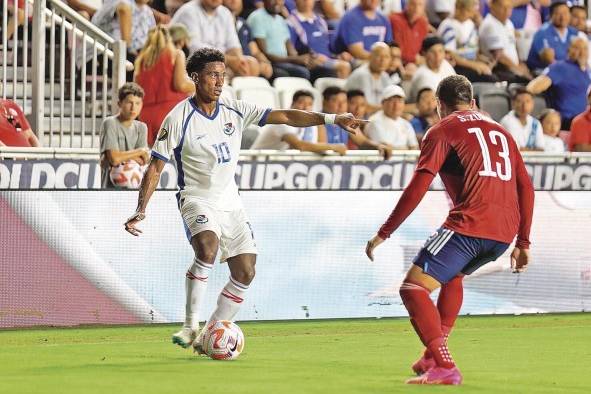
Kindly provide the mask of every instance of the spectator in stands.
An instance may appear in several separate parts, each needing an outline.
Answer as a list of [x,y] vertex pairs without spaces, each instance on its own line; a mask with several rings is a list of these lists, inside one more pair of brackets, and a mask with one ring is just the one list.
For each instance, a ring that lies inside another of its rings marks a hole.
[[244,56],[236,30],[232,14],[227,8],[222,6],[222,0],[193,0],[179,7],[171,22],[185,25],[191,34],[192,38],[189,47],[191,53],[202,47],[212,47],[221,50],[225,55],[226,64],[234,75],[247,76],[259,76],[260,68],[256,59],[250,56]]
[[587,92],[587,98],[589,106],[587,107],[585,111],[579,114],[573,119],[570,130],[569,146],[569,150],[575,152],[591,152],[591,88],[589,88]]
[[146,42],[148,37],[148,32],[152,27],[156,26],[156,21],[151,9],[148,5],[149,0],[111,0],[105,2],[101,8],[93,15],[91,22],[116,40],[121,39],[127,43],[128,60],[133,61]]
[[[367,106],[367,101],[364,93],[362,90],[355,89],[347,91],[347,111],[351,113],[358,119],[367,119],[368,115]],[[364,126],[363,123],[361,126],[362,130]]]
[[561,125],[561,120],[560,113],[553,109],[545,109],[540,115],[539,120],[541,123],[543,130],[543,149],[545,152],[558,153],[565,153],[565,145],[563,140],[559,137]]
[[492,73],[492,61],[483,57],[479,58],[478,32],[475,24],[472,18],[476,12],[475,8],[476,0],[456,0],[455,9],[455,14],[442,21],[438,28],[438,34],[443,39],[446,52],[455,63],[455,69],[456,73],[466,76],[471,82],[495,82],[499,80]]
[[588,24],[587,17],[588,16],[586,7],[581,5],[573,5],[570,9],[571,16],[570,21],[570,25],[586,36],[589,34],[589,28]]
[[90,20],[97,11],[98,7],[101,5],[102,1],[82,0],[67,0],[67,4],[85,18]]
[[389,74],[390,78],[392,84],[400,85],[403,81],[410,80],[413,74],[416,70],[416,66],[411,63],[408,68],[403,65],[402,58],[401,50],[397,43],[392,42],[387,45],[391,48],[390,49],[391,62],[388,68],[387,73]]
[[[354,136],[349,134],[339,126],[334,124],[325,125],[328,143],[339,143],[356,148],[374,150],[378,150],[385,159],[389,159],[392,152],[392,148],[386,144],[382,144],[374,141],[369,138],[364,134],[360,133]],[[333,86],[325,89],[323,93],[323,113],[340,113],[347,112],[347,95],[346,91],[338,87]]]
[[382,109],[368,119],[370,122],[364,131],[371,140],[386,144],[397,150],[418,149],[418,142],[412,125],[402,117],[405,105],[405,95],[404,90],[399,86],[395,85],[391,85],[384,90],[382,97]]
[[303,54],[307,53],[315,55],[320,68],[327,69],[322,73],[326,76],[332,74],[339,78],[347,78],[351,72],[351,66],[349,62],[338,59],[329,49],[330,38],[327,23],[323,18],[314,12],[315,0],[296,0],[296,9],[289,16],[287,20],[290,30],[292,43],[299,54]]
[[24,7],[26,2],[28,9],[28,16],[31,20],[33,13],[33,6],[24,0],[18,0],[17,5],[16,14],[14,8],[15,0],[8,0],[7,5],[7,11],[8,17],[6,35],[8,42],[18,28],[18,27],[23,25],[25,21],[25,11]]
[[252,12],[246,21],[259,47],[266,57],[271,60],[273,67],[273,77],[282,77],[289,76],[310,79],[312,75],[310,70],[317,69],[314,74],[314,78],[321,76],[324,70],[318,69],[322,61],[316,56],[310,53],[299,55],[290,40],[290,34],[288,25],[286,21],[280,14],[283,4],[283,0],[264,0],[264,7]]
[[370,60],[368,64],[363,65],[354,70],[347,80],[345,86],[345,90],[363,90],[368,104],[368,112],[373,113],[380,109],[381,101],[381,95],[384,89],[391,84],[390,78],[386,71],[391,64],[390,49],[386,43],[378,42],[372,45]]
[[17,104],[10,100],[0,98],[0,146],[31,147],[39,147],[41,145],[37,137],[32,130],[22,110]]
[[[261,132],[253,143],[251,149],[275,149],[279,150],[294,149],[322,154],[331,150],[342,155],[346,154],[347,148],[343,143],[331,144],[326,143],[326,131],[324,126],[294,127],[286,125],[267,125],[262,128]],[[294,93],[292,101],[291,108],[308,111],[312,111],[314,97],[311,92],[304,90],[299,90]]]
[[479,28],[479,45],[482,52],[493,60],[497,62],[497,64],[492,71],[500,80],[511,82],[528,82],[531,78],[531,74],[526,65],[519,60],[516,44],[515,30],[513,24],[509,18],[513,9],[512,0],[490,0],[490,12],[484,19]]
[[444,20],[449,17],[453,15],[454,11],[454,0],[428,0],[426,9],[428,20],[433,26],[437,27]]
[[588,56],[588,44],[586,39],[579,37],[571,41],[568,52],[568,59],[563,61],[558,61],[552,64],[540,75],[530,82],[527,86],[527,90],[535,95],[544,92],[548,91],[548,97],[552,107],[560,112],[562,119],[562,130],[569,130],[573,118],[585,110],[587,103],[587,90],[591,83],[591,77],[589,67],[587,66]]
[[553,3],[550,8],[551,12],[551,21],[543,24],[540,30],[535,33],[527,61],[528,67],[536,73],[539,74],[544,68],[558,60],[565,60],[567,57],[568,47],[572,39],[578,36],[578,31],[573,27],[569,26],[570,18],[570,12],[568,6],[565,2],[558,1]]
[[531,115],[534,108],[534,103],[533,96],[524,88],[519,88],[514,91],[512,98],[512,110],[501,119],[500,123],[512,136],[519,147],[521,151],[542,151],[544,148],[544,143],[542,126],[538,120]]
[[418,92],[417,99],[417,108],[418,114],[411,119],[410,122],[415,132],[418,142],[420,143],[424,135],[429,128],[439,120],[437,113],[437,105],[434,91],[430,88],[423,88]]
[[235,19],[235,26],[243,53],[246,56],[252,57],[256,59],[259,70],[259,75],[267,79],[271,78],[273,74],[273,69],[270,61],[263,53],[253,37],[250,29],[243,18],[239,16],[241,13],[243,8],[243,4],[242,0],[224,0],[223,2],[224,6],[230,10]]
[[429,36],[422,41],[421,53],[425,58],[425,63],[418,68],[411,81],[410,94],[409,94],[411,102],[416,102],[418,92],[424,88],[429,87],[435,92],[440,81],[446,77],[455,74],[453,67],[445,59],[445,52],[442,39],[436,36]]
[[140,119],[147,125],[148,131],[147,139],[149,146],[152,146],[159,131],[163,120],[170,110],[177,104],[195,92],[195,85],[186,72],[186,61],[184,53],[175,47],[165,26],[160,25],[150,30],[148,40],[135,61],[134,80],[144,89],[143,108],[140,114]]
[[172,41],[175,47],[176,48],[184,53],[186,59],[190,54],[189,44],[191,40],[190,33],[184,25],[180,24],[170,24],[168,27],[168,31],[170,35]]
[[425,0],[408,0],[404,8],[404,12],[398,13],[394,13],[390,15],[390,20],[392,27],[393,39],[399,44],[402,54],[402,62],[407,66],[422,63],[422,59],[420,59],[419,55],[421,48],[421,44],[427,35],[429,28],[429,23],[425,15]]
[[360,0],[360,4],[347,11],[342,18],[337,29],[334,45],[334,52],[339,53],[347,51],[356,59],[361,60],[369,59],[372,46],[377,42],[392,42],[392,37],[391,24],[387,18],[378,11],[379,0]]
[[168,15],[173,16],[174,16],[177,10],[186,3],[192,0],[165,0],[164,2],[166,11]]
[[125,84],[119,89],[118,96],[119,113],[105,118],[101,126],[100,137],[100,148],[102,175],[102,188],[114,188],[109,176],[110,169],[132,159],[141,165],[147,164],[149,157],[149,152],[147,144],[147,125],[137,120],[142,108],[144,94],[143,90],[138,84],[131,82]]

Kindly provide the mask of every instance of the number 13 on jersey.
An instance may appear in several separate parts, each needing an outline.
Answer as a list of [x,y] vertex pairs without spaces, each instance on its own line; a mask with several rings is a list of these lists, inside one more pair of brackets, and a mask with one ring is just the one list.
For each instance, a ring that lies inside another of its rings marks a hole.
[[492,161],[485,137],[481,128],[476,127],[474,128],[469,128],[467,132],[476,134],[480,147],[483,159],[483,163],[484,169],[478,172],[480,176],[498,177],[500,180],[509,181],[512,175],[511,170],[511,164],[509,154],[509,145],[506,137],[501,132],[494,130],[489,131],[487,137],[493,145],[501,144],[501,151],[498,152],[498,156],[503,159],[503,163],[495,161],[495,169],[492,168]]

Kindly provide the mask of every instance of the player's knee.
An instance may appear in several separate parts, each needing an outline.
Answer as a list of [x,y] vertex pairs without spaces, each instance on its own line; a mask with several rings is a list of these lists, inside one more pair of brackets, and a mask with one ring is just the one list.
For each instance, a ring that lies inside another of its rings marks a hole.
[[247,267],[244,268],[235,273],[235,277],[234,279],[241,283],[245,285],[249,285],[253,280],[255,276],[255,269],[254,264],[253,266]]
[[217,253],[217,251],[212,248],[211,248],[204,247],[200,248],[197,255],[198,259],[204,262],[212,264],[214,263]]

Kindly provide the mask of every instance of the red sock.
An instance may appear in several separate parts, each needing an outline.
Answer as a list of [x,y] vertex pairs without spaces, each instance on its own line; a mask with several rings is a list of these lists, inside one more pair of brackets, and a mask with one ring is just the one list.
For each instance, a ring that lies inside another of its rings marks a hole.
[[423,343],[431,352],[438,366],[447,368],[451,368],[455,366],[447,348],[441,326],[441,320],[438,311],[429,296],[429,292],[423,287],[405,280],[400,289],[400,295],[409,314],[412,325]]
[[[446,343],[462,305],[463,299],[463,276],[457,276],[442,286],[437,301],[437,307],[441,320],[442,330]],[[424,358],[433,358],[431,351],[427,348],[424,353]]]

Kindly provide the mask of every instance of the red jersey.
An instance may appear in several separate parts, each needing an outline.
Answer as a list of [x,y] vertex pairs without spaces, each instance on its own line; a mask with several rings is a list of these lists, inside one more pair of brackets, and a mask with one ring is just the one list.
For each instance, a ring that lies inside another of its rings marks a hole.
[[476,111],[462,111],[451,114],[429,130],[423,140],[416,171],[426,171],[434,175],[439,174],[454,205],[443,226],[464,235],[511,243],[519,228],[520,218],[518,191],[516,179],[527,174],[519,149],[511,135],[498,123]]
[[31,147],[28,139],[25,135],[26,130],[30,129],[30,126],[23,112],[17,104],[9,100],[0,99],[0,141],[8,146]]

